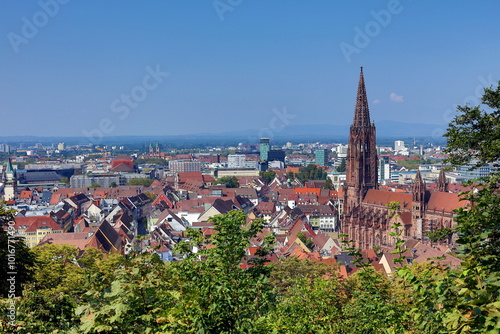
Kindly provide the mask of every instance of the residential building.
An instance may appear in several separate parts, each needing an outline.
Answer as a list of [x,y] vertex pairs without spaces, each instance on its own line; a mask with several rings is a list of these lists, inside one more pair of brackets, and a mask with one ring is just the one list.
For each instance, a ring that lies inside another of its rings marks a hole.
[[10,145],[8,144],[2,143],[4,144],[0,144],[0,152],[7,153],[11,152],[10,151]]
[[391,182],[391,178],[390,165],[388,161],[384,158],[380,158],[378,164],[378,180],[379,184],[386,184],[387,182]]
[[15,223],[14,227],[17,235],[23,237],[27,246],[32,247],[36,246],[47,234],[52,233],[63,233],[63,228],[56,223],[56,221],[49,216],[32,216],[30,217],[15,217],[14,219]]
[[201,171],[201,162],[199,161],[170,161],[169,164],[169,168],[171,172],[176,172],[174,173],[183,172],[197,172]]
[[394,142],[394,151],[398,152],[399,151],[404,151],[406,149],[404,141],[398,140]]
[[246,166],[246,155],[242,154],[231,154],[233,155],[228,155],[228,168],[245,168]]

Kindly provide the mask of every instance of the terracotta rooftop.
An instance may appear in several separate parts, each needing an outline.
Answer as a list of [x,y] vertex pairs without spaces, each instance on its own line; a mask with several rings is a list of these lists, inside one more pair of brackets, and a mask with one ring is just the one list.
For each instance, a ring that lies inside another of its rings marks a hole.
[[467,205],[467,201],[461,201],[459,195],[455,193],[431,192],[431,195],[427,205],[428,210],[442,211],[450,213],[454,210]]
[[387,206],[391,202],[400,202],[401,208],[406,209],[411,209],[412,205],[412,195],[408,193],[398,193],[390,191],[379,190],[375,189],[369,189],[363,201],[365,203]]
[[93,233],[85,232],[76,232],[72,233],[49,233],[40,241],[40,245],[44,244],[71,245],[75,246],[81,250],[85,248],[89,241]]
[[23,226],[27,226],[26,232],[32,232],[38,229],[43,228],[49,228],[55,231],[63,230],[50,216],[32,216],[30,217],[15,217],[15,228],[17,229]]

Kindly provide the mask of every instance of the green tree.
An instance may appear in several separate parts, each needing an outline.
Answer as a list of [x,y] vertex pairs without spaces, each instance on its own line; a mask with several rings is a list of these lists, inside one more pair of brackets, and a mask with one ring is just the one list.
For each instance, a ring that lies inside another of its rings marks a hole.
[[[475,186],[473,191],[469,191],[465,195],[470,204],[468,208],[461,208],[456,219],[457,223],[458,241],[462,246],[461,253],[466,256],[462,266],[464,270],[457,285],[461,289],[459,308],[454,310],[448,318],[451,324],[458,323],[453,327],[462,327],[472,332],[478,332],[482,329],[490,329],[497,328],[500,321],[500,299],[498,291],[500,290],[500,205],[500,172],[496,172],[484,178]],[[448,151],[450,155],[449,161],[454,164],[463,163],[475,163],[476,167],[490,162],[498,168],[500,159],[500,81],[495,88],[486,88],[481,103],[486,107],[488,111],[481,110],[479,106],[474,107],[464,106],[458,107],[459,113],[451,123],[445,136],[448,137]]]
[[70,181],[68,177],[62,177],[60,180],[60,182],[65,184],[68,185],[70,184]]
[[452,228],[440,228],[426,234],[429,239],[434,242],[438,242],[451,238],[451,237],[453,233],[454,232]]
[[298,174],[296,175],[298,179],[302,182],[304,182],[310,180],[326,180],[327,176],[327,175],[324,171],[324,170],[313,164],[309,164],[309,165],[305,167],[301,167]]
[[171,310],[179,297],[174,285],[176,283],[172,278],[165,263],[162,262],[156,254],[142,254],[121,263],[109,287],[105,289],[99,286],[89,290],[86,294],[91,297],[90,302],[83,304],[76,309],[76,315],[80,317],[81,324],[77,332],[82,333],[154,333],[159,331],[162,322],[168,321],[162,315]]
[[136,159],[135,162],[136,165],[145,164],[159,165],[163,166],[167,165],[167,160],[160,158],[138,158],[140,159]]
[[[265,265],[265,257],[274,240],[271,234],[266,238],[257,255],[262,261],[252,261],[249,269],[241,269],[240,264],[245,255],[245,249],[249,244],[249,240],[262,230],[263,224],[262,220],[256,220],[246,225],[246,215],[241,211],[231,211],[226,214],[213,217],[214,229],[218,232],[208,241],[200,232],[191,230],[191,242],[178,244],[177,252],[186,256],[183,262],[173,263],[182,283],[181,290],[182,300],[177,304],[180,317],[176,322],[183,327],[177,328],[177,332],[194,333],[254,333],[261,317],[266,314],[273,303],[273,292],[268,280],[270,268]],[[192,252],[194,246],[199,250],[195,253]]]
[[492,163],[498,166],[500,155],[500,81],[495,88],[486,88],[481,100],[485,110],[479,106],[457,106],[457,114],[449,125],[447,131],[444,135],[448,140],[446,151],[449,156],[448,161],[455,165],[459,165],[472,162],[477,166],[481,166],[488,163]]
[[215,183],[215,184],[220,185],[224,185],[228,188],[237,188],[239,187],[239,183],[238,179],[234,176],[223,176],[225,177],[218,178]]
[[272,270],[270,278],[270,283],[280,294],[285,293],[292,287],[303,280],[308,281],[318,278],[325,277],[334,278],[338,278],[338,267],[334,266],[330,266],[322,262],[297,259],[299,258],[293,256],[272,264]]
[[101,185],[95,182],[93,183],[88,187],[91,188],[100,188],[101,186]]
[[26,285],[21,299],[18,304],[18,332],[24,332],[51,333],[55,330],[65,331],[71,329],[77,320],[74,314],[79,298],[86,292],[83,269],[79,267],[76,261],[80,251],[75,247],[66,245],[45,245],[33,248],[36,259],[35,275],[32,282]]
[[311,238],[307,238],[305,234],[301,231],[297,232],[297,238],[302,241],[305,245],[307,247],[311,250],[314,245],[314,243],[312,239]]
[[341,161],[340,165],[337,168],[336,166],[336,170],[340,173],[342,173],[346,171],[346,158],[342,158]]
[[[322,269],[315,270],[315,274],[308,272],[302,275],[294,277],[294,282],[277,299],[276,305],[263,320],[264,324],[262,333],[344,333],[342,322],[342,307],[346,302],[346,296],[342,284],[337,274]],[[316,274],[322,271],[328,272],[329,276]],[[306,265],[313,268],[316,266],[311,263]],[[298,260],[297,265],[301,266],[301,262],[306,262]],[[292,268],[290,273],[297,273]]]
[[[15,236],[14,221],[15,210],[7,208],[2,201],[0,203],[0,264],[2,269],[0,272],[0,296],[5,297],[12,297],[21,295],[23,284],[30,281],[33,276],[33,270],[35,263],[35,259],[32,253],[25,243],[23,238]],[[14,276],[14,280],[9,280]]]
[[266,184],[268,184],[275,178],[276,174],[276,172],[272,171],[261,171],[259,174],[263,179]]
[[[78,329],[79,333],[239,333],[254,331],[259,325],[259,319],[267,313],[272,304],[274,295],[268,280],[270,269],[265,264],[265,257],[273,241],[272,235],[266,237],[254,261],[249,261],[250,268],[244,269],[240,267],[240,263],[245,256],[245,249],[250,244],[249,240],[262,230],[263,223],[259,219],[247,225],[245,213],[238,211],[232,211],[227,214],[213,217],[214,228],[218,232],[208,240],[199,230],[188,230],[189,240],[178,244],[176,251],[184,260],[165,264],[154,254],[142,254],[132,257],[121,263],[119,268],[111,271],[115,274],[106,288],[101,285],[89,288],[86,294],[87,301],[77,308],[76,313],[80,318],[81,324]],[[90,257],[90,265],[85,261],[87,267],[96,262]]]
[[113,181],[113,182],[110,183],[110,187],[113,188],[114,188],[118,187],[117,183]]
[[[407,313],[406,303],[402,302],[407,292],[403,284],[403,292],[396,289],[395,280],[380,272],[376,272],[371,264],[363,258],[361,251],[355,248],[353,240],[348,240],[348,235],[341,234],[344,251],[349,251],[349,255],[354,257],[353,263],[359,270],[345,281],[344,289],[347,293],[347,301],[342,307],[341,327],[349,328],[349,333],[403,333],[410,329]],[[396,239],[396,250],[389,253],[400,255],[393,261],[400,264],[404,260],[402,245],[403,241],[400,237],[402,233],[399,229],[402,224],[396,223],[390,227],[394,231],[389,234]],[[392,216],[398,216],[399,203],[392,201],[389,205]]]
[[331,179],[327,177],[326,181],[323,187],[323,189],[332,190],[336,189],[335,188]]
[[156,194],[152,192],[145,192],[144,194],[150,199],[153,201],[157,198],[157,194]]
[[[123,258],[117,255],[107,255],[96,249],[87,249],[83,254],[76,247],[67,245],[52,245],[35,246],[32,251],[35,256],[35,263],[34,274],[31,281],[25,284],[23,293],[16,301],[17,311],[16,324],[15,328],[7,328],[8,332],[19,333],[67,333],[79,327],[79,318],[75,313],[76,308],[83,304],[100,302],[99,298],[92,299],[87,293],[93,289],[100,291],[106,290],[115,278],[115,273]],[[2,321],[0,316],[0,329]]]
[[135,178],[137,179],[132,179],[127,182],[127,185],[136,186],[140,186],[149,187],[154,181],[153,179],[145,178]]
[[[448,332],[461,333],[498,333],[500,318],[500,198],[500,173],[496,172],[484,178],[467,183],[473,189],[462,194],[463,199],[468,201],[467,206],[457,210],[455,231],[458,236],[459,252],[463,261],[459,270],[452,271],[443,277],[437,277],[430,274],[424,277],[411,274],[405,269],[397,273],[411,283],[418,306],[412,314],[414,320],[421,319],[421,324],[437,323]],[[482,110],[480,106],[457,106],[458,114],[449,125],[445,135],[448,139],[447,152],[449,156],[448,161],[455,165],[470,163],[476,167],[489,163],[498,166],[500,157],[500,82],[496,88],[486,88],[481,102],[488,110]]]

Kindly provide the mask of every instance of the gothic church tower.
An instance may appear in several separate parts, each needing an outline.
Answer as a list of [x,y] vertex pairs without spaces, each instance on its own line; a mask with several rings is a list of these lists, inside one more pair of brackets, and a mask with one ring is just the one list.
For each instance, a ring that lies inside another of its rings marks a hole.
[[344,202],[343,233],[350,233],[349,226],[358,216],[359,206],[368,190],[378,188],[377,165],[378,162],[376,148],[376,140],[375,125],[371,123],[366,92],[363,71],[361,66],[353,124],[350,126],[350,133],[346,161],[346,181],[344,189]]

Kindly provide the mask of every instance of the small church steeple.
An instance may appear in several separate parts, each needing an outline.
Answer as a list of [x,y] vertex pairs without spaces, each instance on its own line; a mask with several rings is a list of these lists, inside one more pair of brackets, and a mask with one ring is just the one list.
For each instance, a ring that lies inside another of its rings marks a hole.
[[9,157],[8,160],[5,172],[3,177],[4,189],[4,200],[8,201],[10,200],[14,200],[17,192],[17,175],[15,170],[12,165],[12,161]]
[[425,183],[422,178],[420,171],[417,171],[415,178],[411,187],[412,195],[412,219],[413,223],[416,227],[413,232],[413,236],[414,235],[421,238],[422,234],[422,220],[424,216],[425,208],[425,203],[426,187]]
[[15,178],[17,176],[15,171],[12,165],[12,162],[10,157],[9,156],[8,160],[5,173],[6,175],[6,177],[11,175],[11,176]]
[[440,192],[448,192],[448,184],[446,180],[446,176],[443,167],[440,171],[438,179],[437,184],[436,190]]
[[424,200],[426,188],[425,183],[422,178],[420,171],[418,170],[412,185],[411,187],[412,189],[412,193],[413,201],[416,202],[423,202]]

